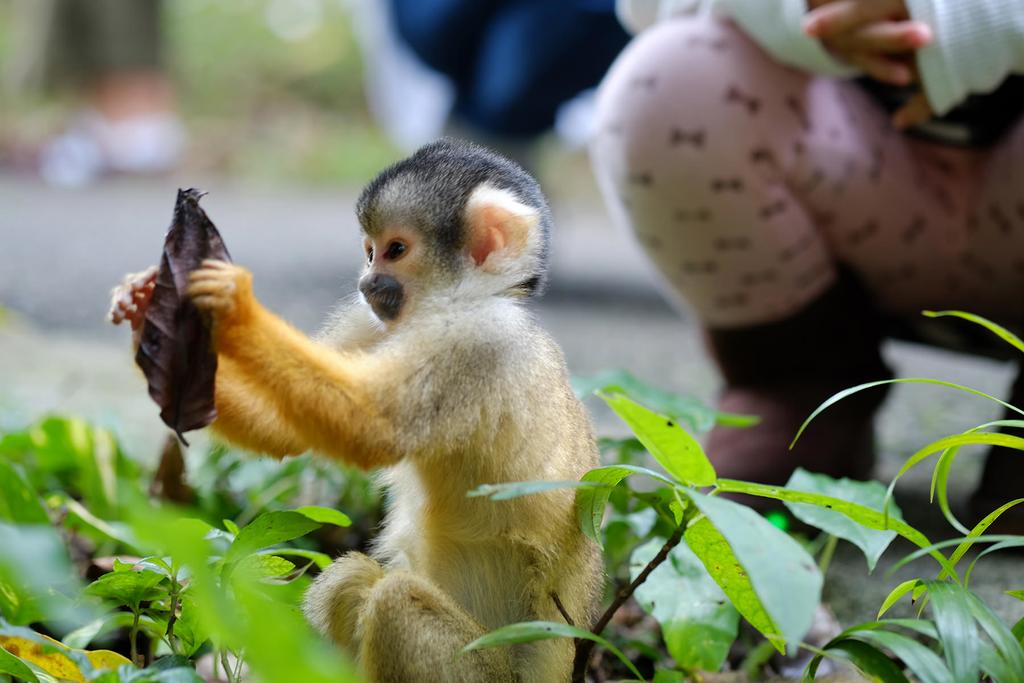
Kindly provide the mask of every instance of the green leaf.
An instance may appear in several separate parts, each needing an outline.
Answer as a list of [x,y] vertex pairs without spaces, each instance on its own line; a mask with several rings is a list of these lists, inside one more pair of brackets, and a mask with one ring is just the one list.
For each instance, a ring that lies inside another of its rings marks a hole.
[[[963,434],[945,437],[937,440],[920,449],[907,459],[889,485],[887,493],[887,501],[891,498],[897,482],[903,475],[920,462],[937,453],[965,445],[985,445],[1002,447],[1020,451],[1024,451],[1024,438],[1000,433],[983,433],[967,432]],[[1024,458],[1024,452],[1020,457]]]
[[225,561],[230,564],[261,549],[303,536],[318,528],[320,524],[302,513],[291,511],[264,512],[240,531],[226,553]]
[[12,654],[2,647],[0,647],[0,673],[8,674],[29,683],[39,683],[39,680],[28,665],[20,659]]
[[799,429],[790,446],[792,448],[810,423],[819,415],[834,404],[856,393],[869,389],[885,385],[906,383],[915,384],[926,384],[945,387],[954,389],[985,398],[1024,416],[1024,409],[1018,408],[1002,400],[983,392],[966,386],[944,381],[927,378],[897,378],[864,383],[838,392],[819,405],[803,423]]
[[1009,590],[1004,593],[1019,600],[1024,601],[1024,590]]
[[930,581],[925,583],[931,602],[931,606],[948,667],[952,674],[952,683],[975,683],[979,680],[980,662],[978,633],[972,613],[967,591],[957,584],[945,581]]
[[921,314],[928,318],[955,317],[969,321],[984,327],[1004,341],[1023,353],[1024,351],[1024,344],[1019,337],[1003,327],[983,317],[973,314],[956,310],[934,311],[924,310]]
[[321,570],[331,565],[333,561],[330,555],[321,552],[303,549],[291,548],[285,548],[272,551],[274,555],[290,557],[298,557],[310,560]]
[[535,480],[482,485],[466,493],[467,497],[488,497],[492,500],[497,501],[507,500],[529,495],[570,488],[597,488],[603,485],[589,482],[572,480]]
[[162,573],[146,570],[140,571],[129,571],[113,572],[105,574],[87,586],[84,592],[89,595],[112,600],[128,606],[136,606],[141,602],[159,599],[167,595],[167,587],[159,585],[167,579]]
[[[166,665],[161,668],[156,668],[162,659],[149,668],[141,670],[125,666],[116,672],[117,679],[110,679],[109,683],[204,683],[203,678],[198,675],[194,668],[180,662],[180,658],[165,657],[164,660],[173,660],[177,664],[173,666]],[[107,679],[101,677],[96,683],[108,683]]]
[[117,522],[109,522],[94,515],[79,502],[60,493],[59,499],[67,512],[64,522],[65,527],[79,532],[97,542],[113,540],[129,551],[138,552],[138,544],[130,530],[125,524]]
[[1000,658],[995,648],[989,642],[982,642],[980,645],[980,664],[982,672],[994,683],[1017,683],[1021,680],[1019,669],[1015,671],[1009,668],[1005,661]]
[[[838,511],[870,529],[891,530],[921,548],[929,548],[932,544],[926,536],[901,520],[891,517],[865,506],[822,495],[790,490],[782,487],[725,479],[719,479],[716,485],[723,492],[745,493],[751,495],[789,502],[808,503]],[[933,549],[929,553],[951,576],[958,578],[955,569],[941,553]]]
[[61,479],[68,493],[76,497],[81,497],[88,508],[101,517],[114,517],[119,508],[117,480],[138,481],[138,467],[124,456],[112,434],[107,430],[91,426],[82,419],[51,416],[41,421],[28,430],[28,439],[22,443],[8,444],[6,438],[0,450],[14,450],[32,454],[39,474],[56,476]]
[[1014,637],[1024,646],[1024,617],[1023,617],[1015,623],[1011,630]]
[[811,626],[821,595],[822,577],[814,561],[802,546],[751,509],[732,501],[687,490],[686,494],[705,516],[705,521],[698,521],[687,529],[685,537],[687,543],[743,616],[782,652],[782,641],[793,646],[799,643]]
[[572,381],[575,392],[581,398],[596,393],[613,394],[618,393],[623,394],[661,414],[668,416],[674,419],[686,421],[695,432],[702,433],[707,431],[717,424],[724,426],[741,427],[751,426],[760,422],[758,417],[719,412],[694,397],[678,395],[661,390],[642,382],[627,372],[620,370],[614,370],[601,373],[590,378],[580,378],[574,377]]
[[[956,549],[950,557],[950,562],[955,565],[970,549],[984,533],[1003,513],[1021,503],[1024,503],[1024,498],[1018,498],[1004,504],[980,520]],[[939,575],[939,579],[945,578],[944,573]]]
[[240,530],[236,523],[229,519],[223,519],[222,522],[224,529],[234,536],[237,536]]
[[[960,447],[953,447],[945,450],[940,456],[932,475],[930,490],[930,499],[934,499],[937,494],[940,509],[948,522],[957,530],[966,535],[971,532],[953,514],[948,498],[948,481],[953,463],[959,452]],[[1024,420],[1000,419],[983,424],[966,431],[964,434],[973,433],[987,429],[1011,427],[1019,429],[1024,428]],[[955,565],[959,558],[951,560]]]
[[597,467],[584,474],[581,481],[595,486],[578,489],[576,496],[576,512],[579,525],[584,534],[603,547],[602,537],[600,532],[606,507],[613,488],[624,479],[632,474],[643,474],[670,485],[675,485],[672,481],[663,475],[646,468],[625,464]]
[[341,527],[347,527],[351,525],[351,519],[343,513],[335,509],[319,506],[305,506],[295,509],[294,511],[320,524],[329,524]]
[[[673,548],[667,560],[653,570],[635,592],[634,597],[643,610],[653,616],[660,624],[664,641],[670,654],[679,666],[688,670],[720,671],[738,632],[739,615],[697,557],[687,546],[681,544]],[[665,540],[656,538],[636,548],[630,560],[631,581],[635,578],[664,545]]]
[[969,530],[960,522],[953,512],[948,499],[948,481],[953,463],[959,452],[959,447],[954,447],[945,450],[940,456],[933,471],[930,490],[930,500],[934,499],[937,493],[940,510],[947,521],[957,530],[964,534],[968,534]]
[[919,683],[947,683],[950,679],[950,673],[943,660],[926,646],[904,635],[886,630],[877,629],[857,632],[853,638],[877,647],[883,647],[891,652],[903,662]]
[[265,554],[255,554],[244,557],[238,562],[235,576],[252,579],[269,579],[284,576],[290,573],[295,569],[295,565],[291,562],[275,555]]
[[191,658],[209,638],[209,633],[202,620],[201,610],[191,592],[186,592],[181,598],[181,614],[175,623],[174,634],[179,644],[181,654]]
[[671,475],[684,484],[700,487],[714,484],[716,475],[713,467],[697,441],[691,436],[672,418],[668,418],[650,410],[621,394],[600,394],[612,409],[630,428],[652,456]]
[[901,598],[907,593],[911,591],[922,582],[918,579],[911,579],[901,583],[892,590],[883,602],[877,614],[876,618],[880,618]]
[[964,589],[968,608],[977,622],[987,634],[996,651],[998,658],[1004,662],[1008,670],[1024,677],[1024,649],[1012,630],[992,611],[990,607],[974,594]]
[[652,683],[686,683],[690,679],[683,672],[674,670],[659,669],[655,673]]
[[[909,683],[901,669],[890,658],[877,648],[862,641],[850,638],[832,640],[824,649],[832,654],[838,654],[852,663],[863,673],[874,680],[884,683]],[[804,672],[804,681],[812,681],[823,656],[817,655],[810,662]]]
[[512,624],[497,629],[471,642],[463,648],[464,652],[480,649],[526,643],[562,637],[567,638],[579,638],[591,640],[615,655],[633,674],[640,682],[645,680],[630,660],[618,649],[602,637],[589,631],[563,623],[542,621],[532,621]]
[[[879,558],[897,535],[895,531],[871,529],[863,526],[841,512],[816,505],[785,502],[786,506],[793,515],[805,523],[852,543],[862,550],[866,559],[869,571],[873,571]],[[846,479],[834,479],[823,474],[814,474],[798,468],[786,484],[787,489],[821,494],[882,512],[886,495],[885,487],[874,481],[863,482]],[[896,509],[892,515],[898,519],[902,517]]]
[[50,524],[50,520],[39,498],[20,470],[16,467],[4,460],[0,459],[0,520],[23,524],[33,524],[46,525]]
[[963,585],[967,587],[974,570],[980,560],[990,554],[1004,550],[1024,547],[1024,536],[1014,535],[990,535],[978,537],[975,541],[990,540],[995,540],[1000,541],[995,544],[978,553],[973,559],[963,577]]
[[[11,623],[17,625],[72,618],[75,609],[66,595],[77,595],[80,589],[65,546],[57,532],[52,526],[19,526],[0,522],[0,607],[0,613]],[[73,617],[77,620],[88,616],[80,614]]]

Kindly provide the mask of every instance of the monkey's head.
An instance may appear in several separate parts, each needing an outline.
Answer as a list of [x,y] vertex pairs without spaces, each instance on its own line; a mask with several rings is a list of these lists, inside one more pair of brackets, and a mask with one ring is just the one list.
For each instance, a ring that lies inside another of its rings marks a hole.
[[394,321],[427,298],[437,296],[465,300],[485,296],[531,297],[541,293],[546,281],[548,244],[551,220],[549,208],[536,181],[517,164],[475,144],[446,138],[420,148],[416,153],[381,172],[362,192],[356,208],[363,233],[367,262],[358,287],[378,317],[385,322]]

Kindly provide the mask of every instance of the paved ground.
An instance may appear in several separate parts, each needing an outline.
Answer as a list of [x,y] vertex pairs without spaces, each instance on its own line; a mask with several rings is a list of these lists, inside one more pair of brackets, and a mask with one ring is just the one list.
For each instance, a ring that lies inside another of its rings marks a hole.
[[[103,323],[109,288],[126,272],[156,262],[177,186],[173,180],[115,183],[80,191],[56,191],[25,180],[0,175],[0,304],[12,311],[0,331],[0,427],[23,424],[46,411],[73,412],[116,426],[132,453],[150,457],[163,433],[128,356],[127,332]],[[565,348],[571,370],[578,375],[619,366],[666,388],[710,399],[716,390],[716,375],[702,354],[695,328],[661,301],[634,245],[610,226],[599,207],[561,203],[557,205],[552,292],[539,305],[539,316]],[[305,329],[312,329],[335,298],[352,290],[360,259],[352,210],[353,193],[244,187],[213,180],[202,187],[211,192],[203,203],[222,231],[235,259],[254,270],[256,292],[272,308]],[[966,400],[949,391],[906,386],[893,392],[882,417],[879,438],[883,457],[878,476],[890,477],[906,455],[929,440],[994,418],[998,411],[980,400]],[[1001,396],[1010,382],[1010,367],[907,345],[891,345],[885,351],[903,375],[941,377]],[[868,578],[862,558],[845,548],[830,573],[829,596],[841,618],[870,619],[887,590],[911,573],[882,579],[883,566]],[[902,505],[909,520],[923,523],[938,538],[950,535],[926,503],[927,473],[923,470],[900,489]],[[1019,557],[995,556],[971,582],[987,599],[997,598],[997,587],[1019,588]],[[954,495],[963,498],[977,476],[977,459],[964,458],[958,468]],[[602,434],[619,428],[595,405],[595,419]],[[1002,599],[998,609],[1008,616],[1020,617],[1020,605]]]

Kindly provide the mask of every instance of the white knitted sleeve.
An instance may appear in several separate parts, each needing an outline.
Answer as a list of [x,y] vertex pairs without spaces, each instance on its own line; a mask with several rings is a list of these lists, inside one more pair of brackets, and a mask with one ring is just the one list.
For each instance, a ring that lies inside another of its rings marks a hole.
[[986,93],[994,89],[1011,73],[1024,73],[1024,0],[905,0],[912,18],[930,25],[935,37],[932,44],[918,51],[917,60],[925,92],[935,113],[943,115],[972,93]]

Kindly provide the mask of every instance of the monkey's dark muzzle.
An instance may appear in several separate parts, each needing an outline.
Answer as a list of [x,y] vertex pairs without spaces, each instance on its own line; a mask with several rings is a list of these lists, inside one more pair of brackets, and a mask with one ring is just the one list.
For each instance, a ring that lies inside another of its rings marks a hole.
[[395,278],[391,276],[377,273],[361,278],[359,285],[359,290],[370,305],[376,315],[382,320],[392,320],[398,317],[404,301],[404,292],[402,284]]

